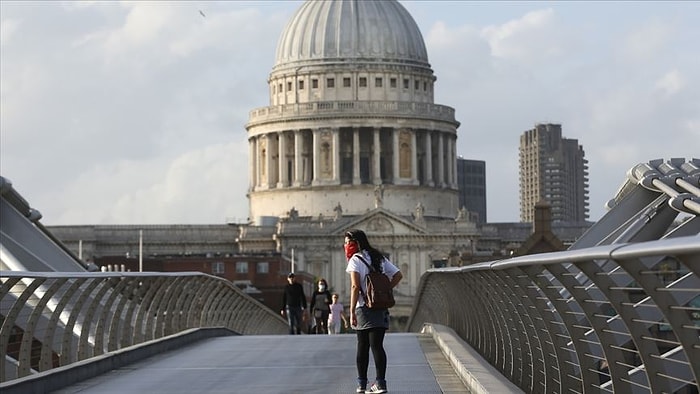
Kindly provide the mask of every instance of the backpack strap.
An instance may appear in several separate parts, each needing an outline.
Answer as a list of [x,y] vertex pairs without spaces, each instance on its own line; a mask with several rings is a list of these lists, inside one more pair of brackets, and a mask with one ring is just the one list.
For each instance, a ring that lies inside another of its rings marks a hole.
[[358,253],[354,255],[356,256],[367,266],[371,273],[372,272],[374,271],[374,270],[372,266],[366,262],[366,261],[361,254]]
[[[357,256],[368,268],[370,272],[373,272],[373,267],[369,264],[367,262],[360,253],[357,253],[353,256]],[[365,297],[365,293],[362,288],[362,286],[360,286],[360,290],[359,288],[360,293],[363,297],[364,298]]]

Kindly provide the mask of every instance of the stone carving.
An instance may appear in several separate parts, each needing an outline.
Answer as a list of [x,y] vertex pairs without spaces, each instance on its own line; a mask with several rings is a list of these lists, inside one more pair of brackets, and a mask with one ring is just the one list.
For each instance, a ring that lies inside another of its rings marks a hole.
[[393,226],[387,219],[378,217],[373,219],[369,222],[367,226],[367,230],[374,232],[390,232]]
[[415,212],[414,217],[415,221],[422,221],[423,219],[424,211],[424,207],[420,201],[416,206],[415,208]]
[[382,207],[383,203],[383,199],[384,189],[383,185],[377,185],[374,190],[375,204],[375,208],[379,208]]
[[298,217],[298,211],[294,208],[296,207],[292,207],[288,213],[289,219],[292,220],[296,220]]
[[462,206],[462,207],[458,212],[456,219],[456,221],[464,221],[468,219],[468,211],[467,211],[465,206]]
[[334,209],[335,215],[334,220],[337,220],[341,218],[342,216],[343,211],[340,202],[338,202],[338,203]]

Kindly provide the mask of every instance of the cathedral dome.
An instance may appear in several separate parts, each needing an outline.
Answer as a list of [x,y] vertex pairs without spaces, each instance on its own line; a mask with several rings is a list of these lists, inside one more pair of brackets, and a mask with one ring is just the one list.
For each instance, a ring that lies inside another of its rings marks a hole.
[[369,1],[359,0],[307,0],[293,16],[280,37],[276,53],[275,69],[312,64],[348,61],[367,63],[376,63],[403,64],[429,68],[428,57],[424,41],[417,24],[405,8],[396,0]]

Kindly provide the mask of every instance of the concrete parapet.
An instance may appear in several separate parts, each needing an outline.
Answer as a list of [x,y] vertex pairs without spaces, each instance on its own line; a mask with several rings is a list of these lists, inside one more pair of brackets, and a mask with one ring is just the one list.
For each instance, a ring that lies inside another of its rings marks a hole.
[[433,339],[450,363],[459,377],[460,377],[471,393],[477,394],[500,393],[523,393],[525,392],[508,380],[495,368],[473,349],[450,328],[445,326],[434,324],[424,324],[421,333],[432,335]]

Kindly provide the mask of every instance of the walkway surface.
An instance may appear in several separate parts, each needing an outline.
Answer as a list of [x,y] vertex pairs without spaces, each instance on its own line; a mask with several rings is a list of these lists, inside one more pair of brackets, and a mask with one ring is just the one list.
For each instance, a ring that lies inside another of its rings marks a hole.
[[[206,339],[174,351],[163,353],[60,390],[54,393],[106,394],[111,393],[166,393],[170,394],[221,393],[354,393],[356,386],[355,351],[356,337],[351,334],[338,335],[264,336],[231,336]],[[468,391],[430,335],[410,333],[388,333],[384,341],[388,357],[387,380],[390,393],[465,393]],[[371,381],[375,377],[373,360],[367,373]]]

